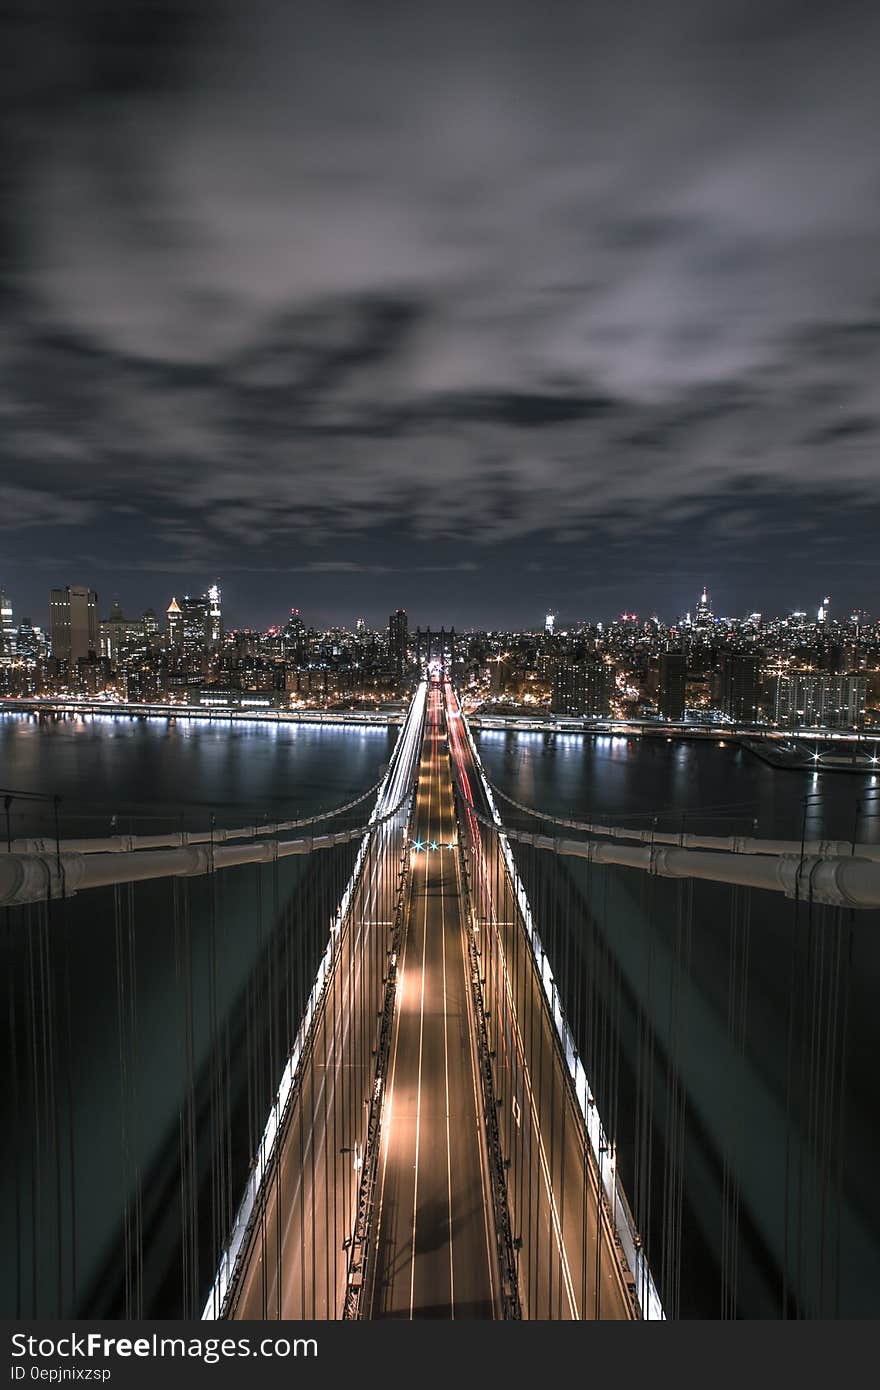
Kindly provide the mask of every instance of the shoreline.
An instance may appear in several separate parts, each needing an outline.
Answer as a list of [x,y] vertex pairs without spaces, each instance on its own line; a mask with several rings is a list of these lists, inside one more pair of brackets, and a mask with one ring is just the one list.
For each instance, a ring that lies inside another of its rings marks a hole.
[[[790,730],[686,723],[566,717],[554,719],[527,714],[484,714],[477,712],[467,716],[474,732],[529,732],[596,737],[648,738],[713,742],[718,746],[737,745],[777,770],[803,772],[839,772],[866,776],[880,771],[880,729],[873,733],[818,728]],[[388,727],[403,724],[403,710],[248,709],[165,703],[109,702],[81,697],[0,697],[0,713],[48,715],[82,714],[118,718],[170,718],[225,723],[311,724],[332,727]]]
[[42,698],[12,697],[0,699],[0,713],[27,714],[83,714],[133,718],[169,718],[196,719],[226,723],[231,722],[268,723],[274,724],[297,723],[321,724],[330,726],[353,725],[384,727],[403,724],[404,712],[394,710],[380,711],[333,711],[317,709],[289,710],[266,708],[246,710],[231,707],[213,708],[196,705],[182,705],[161,703],[110,702],[74,697],[69,698],[48,697]]
[[522,715],[483,715],[476,713],[467,717],[475,732],[532,732],[595,737],[664,739],[668,742],[683,740],[738,746],[777,770],[804,772],[840,772],[865,776],[880,772],[880,730],[870,734],[853,730],[807,729],[781,730],[758,727],[711,725],[705,726],[681,722],[663,722],[565,718],[554,720]]

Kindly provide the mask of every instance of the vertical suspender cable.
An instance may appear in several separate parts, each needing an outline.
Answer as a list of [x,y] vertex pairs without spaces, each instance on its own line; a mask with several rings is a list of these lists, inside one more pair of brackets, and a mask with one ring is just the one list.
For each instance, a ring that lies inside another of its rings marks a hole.
[[[12,1120],[15,1133],[20,1135],[23,1129],[18,1054],[16,995],[16,943],[13,925],[12,908],[6,907],[5,912],[5,935],[8,959],[7,975],[12,1107]],[[14,1172],[15,1224],[15,1315],[17,1320],[22,1319],[22,1190],[20,1164],[20,1145],[16,1145],[13,1157]],[[4,802],[7,849],[11,850],[12,841],[11,812],[13,797],[7,793],[4,798]]]

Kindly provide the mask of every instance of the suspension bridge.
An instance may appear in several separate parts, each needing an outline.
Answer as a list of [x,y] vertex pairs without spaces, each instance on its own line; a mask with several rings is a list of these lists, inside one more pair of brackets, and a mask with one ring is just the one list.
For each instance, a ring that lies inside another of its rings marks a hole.
[[[356,800],[317,815],[227,827],[91,836],[13,836],[9,801],[0,883],[8,952],[9,1088],[5,1181],[16,1246],[5,1295],[10,1314],[201,1317],[205,1319],[471,1318],[656,1320],[680,1315],[691,1249],[713,1243],[721,1315],[775,1303],[775,1316],[835,1315],[877,1290],[878,1244],[871,1220],[845,1180],[846,1040],[854,934],[880,910],[880,848],[855,841],[718,836],[551,817],[492,788],[453,686],[441,673],[418,684],[382,781]],[[75,1027],[80,998],[73,933],[89,929],[83,904],[101,902],[113,960],[119,1087],[112,1106],[119,1132],[102,1117],[101,1097],[78,1095],[72,1059],[88,1044]],[[753,894],[791,915],[789,983],[770,1002],[778,1017],[766,1077],[749,1077],[755,1002],[750,986]],[[79,1157],[89,1122],[121,1153],[119,1190],[100,1207]],[[727,995],[712,1008],[687,992],[705,908]],[[162,1025],[147,1040],[143,1012],[155,955],[173,953],[175,987]],[[695,1235],[688,1184],[718,1190],[717,1223]],[[149,1090],[155,1069],[174,1068],[177,1100],[165,1115]],[[750,1107],[732,1115],[713,1067],[749,1089]],[[144,1157],[147,1116],[165,1135],[148,1166]],[[245,987],[230,965],[246,958]],[[722,951],[716,922],[728,924]]]

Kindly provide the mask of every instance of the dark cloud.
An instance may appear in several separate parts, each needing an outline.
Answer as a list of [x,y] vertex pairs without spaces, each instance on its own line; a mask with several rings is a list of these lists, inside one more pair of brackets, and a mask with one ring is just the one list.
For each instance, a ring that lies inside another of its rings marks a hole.
[[[6,307],[0,338],[0,509],[4,584],[41,595],[46,575],[34,555],[55,556],[59,579],[87,579],[86,564],[150,575],[252,574],[246,595],[264,617],[283,603],[273,576],[295,575],[305,602],[345,602],[380,614],[395,595],[439,619],[448,600],[480,622],[567,597],[519,589],[524,547],[540,576],[576,569],[587,546],[626,607],[658,592],[648,562],[688,587],[692,555],[727,568],[712,580],[751,606],[778,607],[817,580],[807,551],[825,534],[837,535],[840,566],[821,579],[849,602],[876,608],[869,562],[880,494],[876,452],[880,355],[880,187],[872,136],[880,114],[874,68],[880,17],[864,5],[815,6],[778,1],[671,4],[375,6],[153,0],[38,0],[17,6],[9,25],[2,280]],[[162,598],[132,578],[132,603]],[[443,598],[426,575],[455,577]],[[571,602],[601,601],[595,587]],[[497,590],[481,580],[498,566]]]
[[879,422],[876,416],[850,416],[830,423],[806,436],[803,442],[808,445],[832,445],[845,440],[860,440],[867,436],[877,435]]

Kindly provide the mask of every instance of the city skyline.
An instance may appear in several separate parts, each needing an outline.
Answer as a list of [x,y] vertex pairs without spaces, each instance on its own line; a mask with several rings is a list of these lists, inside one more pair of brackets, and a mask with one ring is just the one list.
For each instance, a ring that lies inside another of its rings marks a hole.
[[203,593],[173,596],[163,612],[125,613],[117,600],[102,619],[99,594],[80,584],[51,589],[49,633],[25,620],[16,625],[12,595],[0,588],[0,697],[13,699],[94,698],[112,703],[222,711],[370,708],[405,697],[424,674],[443,672],[462,683],[470,709],[498,705],[578,720],[629,717],[703,723],[718,719],[747,727],[860,729],[877,726],[880,715],[880,622],[861,610],[838,617],[827,593],[812,612],[801,608],[786,615],[717,613],[705,582],[693,607],[671,622],[626,611],[608,620],[579,620],[547,612],[542,625],[520,624],[517,631],[415,623],[403,606],[389,613],[386,626],[369,624],[363,616],[321,627],[295,606],[283,621],[262,629],[230,620],[218,578]]
[[[118,604],[127,617],[136,617],[151,609],[164,621],[169,602],[186,596],[206,595],[212,584],[221,584],[227,627],[262,631],[284,624],[295,609],[301,611],[308,626],[324,629],[335,627],[353,629],[361,619],[373,630],[385,630],[389,613],[402,606],[415,626],[455,628],[460,631],[490,631],[535,632],[543,630],[547,614],[554,613],[557,631],[566,625],[615,622],[631,614],[643,621],[659,620],[664,627],[675,627],[690,614],[697,614],[701,591],[708,590],[715,618],[742,621],[757,612],[765,620],[780,620],[793,613],[804,612],[811,623],[830,596],[829,620],[847,622],[852,612],[867,614],[869,621],[880,620],[880,606],[840,602],[826,591],[795,594],[795,601],[778,610],[765,603],[739,605],[726,601],[730,590],[723,584],[716,588],[705,578],[689,591],[678,577],[673,588],[684,596],[678,607],[641,606],[631,602],[578,612],[569,600],[541,606],[523,601],[508,622],[478,622],[466,615],[457,617],[439,602],[415,608],[401,587],[387,609],[374,601],[358,605],[343,597],[337,606],[318,595],[313,607],[300,600],[288,605],[277,595],[255,612],[250,611],[237,588],[216,575],[160,592],[156,583],[137,591],[139,598],[129,602],[119,584],[100,587],[89,578],[69,582],[86,583],[98,593],[100,618],[108,617],[113,606]],[[22,619],[42,627],[48,622],[51,589],[30,605],[20,599],[18,586],[8,577],[0,576],[0,588],[13,603],[16,623]]]

